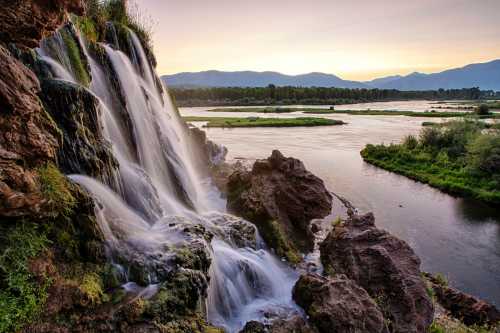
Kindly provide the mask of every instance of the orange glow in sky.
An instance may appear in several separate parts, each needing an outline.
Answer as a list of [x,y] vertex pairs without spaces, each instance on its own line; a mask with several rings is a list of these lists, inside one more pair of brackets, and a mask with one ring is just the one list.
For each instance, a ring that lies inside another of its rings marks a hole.
[[497,17],[500,12],[500,0],[319,0],[135,0],[136,4],[148,23],[153,25],[153,41],[160,75],[186,71],[219,70],[229,71],[246,70],[264,71],[268,70],[291,74],[314,72],[331,73],[350,80],[366,80],[386,75],[405,74],[416,71],[428,73],[461,66],[471,63],[484,62],[500,58],[500,24]]

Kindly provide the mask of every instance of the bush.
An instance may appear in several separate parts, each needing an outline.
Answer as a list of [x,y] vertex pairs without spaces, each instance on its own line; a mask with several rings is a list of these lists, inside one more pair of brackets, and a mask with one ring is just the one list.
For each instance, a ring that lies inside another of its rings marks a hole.
[[490,114],[489,106],[485,104],[481,104],[475,109],[475,113],[478,115],[486,115]]
[[482,173],[500,176],[500,133],[488,133],[476,137],[475,139],[471,141],[467,148],[468,155],[467,156],[470,170],[477,173]]
[[403,144],[407,149],[412,150],[418,147],[418,141],[416,137],[412,135],[409,135],[405,137]]

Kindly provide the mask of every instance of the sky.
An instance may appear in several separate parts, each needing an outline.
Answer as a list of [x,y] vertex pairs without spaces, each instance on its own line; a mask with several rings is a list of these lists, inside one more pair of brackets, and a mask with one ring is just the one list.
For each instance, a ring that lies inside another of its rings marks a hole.
[[334,74],[349,80],[367,80],[383,76],[416,72],[432,73],[472,63],[484,62],[500,58],[500,0],[150,0],[135,0],[135,4],[146,24],[152,28],[154,49],[158,63],[157,70],[161,74],[210,70],[237,71],[241,70],[276,71],[288,74],[301,74],[311,72],[321,72]]

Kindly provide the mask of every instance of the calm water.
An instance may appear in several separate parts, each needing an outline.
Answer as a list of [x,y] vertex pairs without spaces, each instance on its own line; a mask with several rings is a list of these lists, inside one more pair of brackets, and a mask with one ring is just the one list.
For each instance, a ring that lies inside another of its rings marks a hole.
[[[229,148],[228,159],[241,158],[255,159],[268,157],[273,149],[279,149],[286,155],[301,159],[308,169],[323,179],[329,189],[347,198],[362,212],[374,211],[378,226],[386,229],[407,241],[422,259],[422,270],[444,273],[453,285],[465,291],[500,305],[500,212],[488,206],[466,200],[453,198],[430,187],[363,163],[359,153],[366,143],[384,143],[397,142],[407,135],[418,133],[425,118],[370,116],[326,115],[324,117],[344,120],[350,124],[343,126],[304,128],[269,128],[207,129],[209,138]],[[410,110],[425,110],[430,102],[405,102],[398,107],[392,107],[393,103],[380,103],[375,107],[379,109]],[[181,114],[193,116],[256,116],[251,113],[238,114],[232,113],[208,113],[206,108],[182,108]],[[372,102],[352,109],[370,108],[375,109]],[[276,117],[294,117],[298,114],[281,114]]]

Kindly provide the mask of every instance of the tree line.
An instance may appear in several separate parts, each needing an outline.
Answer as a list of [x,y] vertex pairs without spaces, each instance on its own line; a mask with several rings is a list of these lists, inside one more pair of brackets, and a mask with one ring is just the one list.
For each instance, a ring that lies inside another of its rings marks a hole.
[[448,100],[452,99],[463,100],[478,100],[487,94],[478,88],[451,89],[447,90],[443,89],[424,91],[401,91],[393,89],[357,89],[314,87],[301,87],[268,85],[267,87],[222,87],[200,88],[175,88],[169,89],[180,105],[237,105],[270,105],[277,104],[281,105],[302,104],[316,105],[321,104],[344,104],[377,101],[400,100]]

